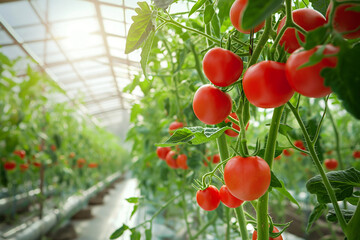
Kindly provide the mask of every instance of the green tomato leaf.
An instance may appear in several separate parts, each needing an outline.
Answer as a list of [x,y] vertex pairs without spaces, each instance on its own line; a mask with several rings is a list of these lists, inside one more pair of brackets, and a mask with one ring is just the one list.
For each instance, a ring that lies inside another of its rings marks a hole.
[[321,26],[323,27],[319,27],[307,33],[304,48],[307,50],[309,50],[317,46],[317,45],[321,45],[324,44],[330,33],[327,27]]
[[214,140],[219,137],[223,134],[223,132],[229,129],[231,129],[230,127],[216,128],[191,127],[187,127],[185,128],[179,129],[175,131],[173,135],[168,138],[164,143],[159,143],[155,145],[163,147],[168,146],[173,146],[181,144],[190,143],[188,144],[196,145],[208,142]]
[[131,211],[130,220],[134,214],[135,214],[137,210],[139,205],[137,204],[135,204],[133,208],[133,209],[132,213]]
[[[354,210],[348,209],[341,209],[342,214],[344,217],[346,222],[349,222],[352,217],[354,214]],[[327,213],[326,219],[331,222],[337,222],[338,220],[338,219],[334,210],[332,208],[330,211],[329,209],[328,215]]]
[[245,29],[249,29],[253,28],[258,25],[264,20],[268,17],[280,7],[283,2],[283,0],[270,0],[266,1],[260,0],[250,0],[252,1],[248,1],[248,4],[243,13],[242,20],[242,27]]
[[152,238],[152,230],[151,229],[147,229],[146,228],[145,233],[146,240],[151,240]]
[[126,225],[124,223],[121,227],[114,232],[112,234],[110,237],[110,239],[116,239],[123,235],[124,232],[130,228]]
[[220,32],[221,34],[220,25],[220,21],[217,13],[215,11],[215,13],[212,19],[211,20],[211,27],[214,34],[217,38],[220,38]]
[[298,67],[297,69],[300,69],[306,67],[312,66],[318,63],[325,57],[326,57],[323,53],[325,49],[325,45],[324,45],[317,49],[317,51],[313,54],[311,55],[308,62]]
[[277,187],[281,188],[282,186],[281,182],[279,180],[275,175],[272,170],[271,172],[271,179],[270,186],[273,187]]
[[140,198],[138,197],[132,197],[125,199],[125,200],[130,203],[137,204],[138,203]]
[[152,20],[152,12],[149,6],[146,2],[138,2],[138,4],[140,8],[136,8],[135,11],[136,11],[138,15],[132,17],[133,21],[134,21],[130,27],[127,37],[126,42],[125,54],[128,54],[135,50],[139,48],[144,41],[146,40],[150,33],[154,28],[154,26]]
[[142,48],[141,57],[140,63],[144,74],[145,78],[148,79],[147,70],[147,65],[148,59],[150,52],[152,44],[154,39],[155,31],[151,31],[151,32],[144,45]]
[[310,1],[312,4],[313,8],[321,13],[325,16],[326,14],[327,9],[330,2],[330,0],[310,0]]
[[310,232],[309,231],[314,222],[319,219],[327,208],[327,205],[325,204],[318,204],[313,210],[310,215],[309,218],[306,229],[306,232]]
[[358,59],[358,56],[360,56],[360,43],[351,48],[346,45],[341,46],[341,48],[338,54],[338,62],[336,68],[326,68],[322,70],[321,74],[325,79],[325,85],[330,86],[332,90],[338,97],[341,101],[344,108],[357,119],[360,119],[360,104],[359,106],[360,98],[359,90],[360,88],[360,71]]
[[141,234],[138,230],[137,232],[136,229],[131,229],[132,234],[131,235],[130,240],[140,240],[141,236]]
[[[333,171],[326,174],[329,181],[335,192],[337,200],[341,201],[353,195],[353,187],[360,187],[360,172],[354,168],[350,168],[350,169],[338,171]],[[331,202],[324,185],[321,176],[317,175],[309,180],[306,184],[306,187],[309,192],[317,195],[318,203],[329,203]]]
[[204,23],[206,24],[210,23],[210,22],[213,17],[215,13],[215,11],[212,5],[210,4],[206,6],[204,13]]
[[220,26],[221,26],[225,19],[229,18],[230,10],[232,5],[234,1],[235,0],[218,0],[217,5],[218,10],[219,8],[218,17],[220,22]]
[[277,180],[280,182],[281,186],[282,187],[274,187],[279,193],[286,197],[293,203],[297,205],[299,209],[301,208],[299,204],[295,198],[291,195],[285,187],[284,184],[284,182],[280,180]]
[[287,133],[293,130],[293,128],[285,124],[281,123],[280,122],[279,129],[279,133],[285,136],[286,136],[289,134]]
[[202,5],[207,1],[205,0],[198,0],[191,9],[188,16],[189,17],[201,7],[202,7]]
[[166,9],[170,6],[173,1],[174,0],[154,0],[155,6],[159,8]]
[[353,196],[346,198],[346,201],[355,206],[357,205],[360,198],[360,191],[357,191],[353,193]]

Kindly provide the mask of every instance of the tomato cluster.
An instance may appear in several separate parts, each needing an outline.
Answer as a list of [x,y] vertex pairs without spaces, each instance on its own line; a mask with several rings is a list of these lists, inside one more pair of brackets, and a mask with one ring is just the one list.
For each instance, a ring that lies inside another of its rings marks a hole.
[[178,154],[177,151],[173,151],[170,147],[158,147],[156,151],[157,154],[160,159],[165,161],[169,167],[175,169],[180,168],[185,170],[189,169],[188,165],[187,164],[187,156],[184,154]]

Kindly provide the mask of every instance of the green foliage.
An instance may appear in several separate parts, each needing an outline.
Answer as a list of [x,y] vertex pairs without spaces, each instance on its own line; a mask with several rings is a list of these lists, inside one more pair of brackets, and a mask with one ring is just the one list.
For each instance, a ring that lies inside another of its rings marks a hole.
[[275,11],[280,7],[283,2],[283,0],[271,0],[267,1],[257,0],[251,0],[253,1],[248,1],[247,7],[245,9],[243,13],[242,22],[242,27],[245,29],[249,29],[253,28],[258,25],[268,17]]
[[324,16],[326,15],[326,11],[330,2],[330,0],[310,0],[310,2],[311,2],[314,9],[320,12]]
[[315,206],[315,207],[311,213],[309,217],[308,224],[307,222],[306,232],[310,232],[309,231],[314,222],[320,218],[323,214],[327,208],[326,204],[319,204]]

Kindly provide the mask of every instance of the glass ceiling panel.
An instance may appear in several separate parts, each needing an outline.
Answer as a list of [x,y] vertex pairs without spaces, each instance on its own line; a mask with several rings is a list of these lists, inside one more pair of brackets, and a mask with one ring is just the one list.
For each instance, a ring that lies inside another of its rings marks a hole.
[[72,60],[81,59],[83,58],[95,56],[103,55],[107,54],[105,52],[105,48],[102,46],[98,46],[100,47],[95,47],[88,49],[83,49],[70,52],[67,53],[67,54],[71,61]]
[[130,0],[124,0],[125,2],[125,6],[129,7],[134,8],[138,7],[137,2],[138,1]]
[[120,50],[124,52],[125,50],[126,39],[125,38],[109,36],[108,38],[107,36],[107,41],[109,45],[110,48],[115,48]]
[[14,1],[16,2],[3,3],[1,4],[0,11],[0,15],[13,27],[21,26],[25,25],[34,24],[41,24],[40,20],[32,10],[32,9],[28,1]]
[[86,1],[63,0],[59,1],[60,0],[50,0],[49,3],[49,10],[48,12],[50,21],[54,21],[65,20],[71,18],[78,18],[92,16],[96,15],[96,13],[95,8],[93,3]]
[[120,23],[115,21],[107,20],[103,20],[104,22],[104,27],[106,32],[108,33],[117,35],[125,37],[125,28],[124,23]]
[[1,47],[0,49],[0,52],[4,54],[10,58],[11,59],[16,59],[18,57],[24,57],[28,56],[26,54],[19,46],[14,45],[12,46]]
[[99,0],[102,2],[109,3],[117,5],[122,5],[123,4],[123,0]]
[[18,33],[25,42],[29,41],[40,40],[44,39],[46,36],[46,30],[44,26],[39,24],[40,25],[33,25],[25,27],[22,27],[16,28],[17,33]]
[[111,6],[103,5],[100,6],[102,16],[108,18],[119,21],[124,21],[124,16],[123,9],[119,7],[119,8]]
[[2,29],[1,27],[0,29],[0,46],[4,44],[9,44],[13,43],[13,41],[10,36],[7,35]]
[[54,35],[56,37],[67,37],[75,39],[78,38],[82,38],[84,41],[86,36],[91,33],[98,32],[100,28],[97,19],[94,17],[88,17],[86,18],[80,19],[55,23],[51,24],[51,31]]

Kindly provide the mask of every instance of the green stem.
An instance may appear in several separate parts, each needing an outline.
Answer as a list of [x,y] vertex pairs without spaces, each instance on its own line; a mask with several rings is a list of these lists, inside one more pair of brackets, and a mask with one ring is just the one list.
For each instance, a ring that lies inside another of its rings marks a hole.
[[173,25],[174,25],[187,30],[198,34],[203,36],[218,44],[220,44],[220,40],[217,39],[203,32],[198,30],[181,24],[172,19],[167,19],[160,16],[158,16],[161,20]]
[[234,209],[239,225],[240,230],[241,234],[242,240],[248,240],[248,232],[246,226],[246,220],[244,214],[243,207],[242,205],[237,208]]
[[338,130],[336,124],[330,111],[330,109],[328,109],[328,115],[330,119],[335,135],[336,143],[336,151],[340,169],[343,170],[344,168],[343,161],[341,156],[340,143],[340,139]]
[[229,158],[229,153],[227,145],[226,138],[225,134],[223,134],[216,140],[217,142],[218,150],[220,155],[221,161],[224,161]]
[[[266,161],[271,169],[274,156],[275,153],[276,141],[279,128],[281,116],[284,109],[285,105],[274,109],[273,115],[268,136],[265,152],[264,160]],[[259,198],[257,205],[257,225],[258,239],[260,240],[269,239],[269,234],[268,211],[268,191],[263,196]]]
[[186,203],[187,203],[185,198],[185,194],[183,194],[182,197],[182,201],[184,216],[185,221],[188,235],[190,240],[194,239],[192,238],[191,229],[188,221],[187,208]]
[[293,113],[301,129],[308,147],[308,149],[315,165],[322,178],[325,187],[332,203],[341,227],[345,234],[346,236],[347,234],[347,225],[343,215],[342,214],[339,206],[337,201],[335,193],[327,177],[319,159],[315,151],[314,145],[311,140],[309,135],[303,122],[297,109],[290,103],[288,103],[288,105]]
[[272,20],[271,15],[266,21],[265,28],[263,33],[254,51],[252,56],[249,61],[248,66],[249,67],[257,62],[258,59],[262,50],[268,39],[270,35],[271,31],[271,22]]
[[199,230],[193,237],[193,239],[197,239],[211,224],[215,222],[218,216],[219,215],[215,214],[214,215],[206,224],[202,226]]
[[351,240],[360,239],[360,232],[358,228],[359,228],[360,224],[360,202],[359,200],[355,211],[354,214],[350,220],[348,224],[348,231],[347,236],[349,240]]
[[208,83],[207,82],[203,75],[202,70],[201,64],[199,58],[199,54],[196,52],[194,44],[191,41],[190,43],[190,48],[194,56],[195,62],[195,67],[198,74],[202,83],[204,84]]

